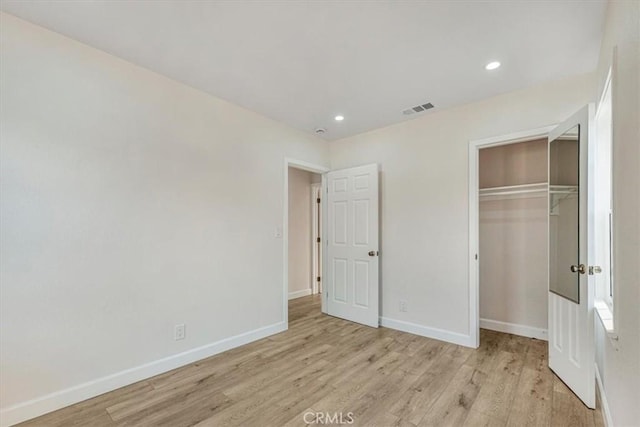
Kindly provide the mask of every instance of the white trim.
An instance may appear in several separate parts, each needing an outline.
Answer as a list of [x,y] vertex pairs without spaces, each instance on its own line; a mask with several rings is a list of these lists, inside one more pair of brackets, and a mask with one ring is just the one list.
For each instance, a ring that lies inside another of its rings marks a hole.
[[304,289],[302,290],[294,291],[288,293],[288,300],[290,300],[310,295],[312,294],[312,290],[310,289]]
[[[611,210],[609,212],[611,216],[614,201],[613,187],[613,173],[614,169],[613,158],[613,134],[614,100],[614,82],[613,75],[617,73],[617,46],[614,46],[611,64],[608,71],[604,86],[601,93],[597,104],[593,122],[596,139],[595,144],[592,144],[595,152],[593,156],[594,163],[594,173],[600,175],[600,169],[597,165],[600,158],[598,153],[601,149],[602,144],[599,138],[600,134],[598,130],[599,123],[598,119],[602,111],[602,106],[608,94],[611,119],[612,121],[609,138],[610,137],[608,154],[610,163],[608,172],[611,186],[608,190],[609,192]],[[609,260],[608,269],[605,269],[605,274],[609,274],[609,289],[602,289],[601,283],[596,283],[596,299],[595,306],[608,333],[615,335],[615,326],[617,323],[617,319],[614,301],[616,299],[615,284],[614,278],[612,273],[615,265],[613,261],[614,255],[614,244],[613,239],[609,242]],[[603,310],[598,307],[598,299],[607,305],[607,309]],[[615,223],[610,216],[611,226],[615,227]]]
[[467,347],[475,348],[474,342],[471,336],[426,326],[404,321],[384,317],[380,317],[380,325],[389,328],[425,337],[439,340]]
[[469,141],[469,166],[469,183],[468,187],[469,195],[469,251],[468,255],[469,265],[469,337],[472,347],[479,348],[479,265],[476,256],[479,252],[479,198],[478,194],[479,188],[479,167],[478,163],[479,149],[527,141],[537,138],[545,137],[556,125],[551,125],[543,127],[504,135]]
[[0,410],[0,425],[4,427],[16,424],[105,393],[189,364],[194,362],[286,330],[288,325],[283,322],[279,322],[199,347],[109,375],[43,396]]
[[547,341],[548,341],[548,333],[547,329],[537,328],[525,325],[480,318],[480,328],[506,333]]
[[604,387],[600,373],[597,364],[595,364],[595,371],[596,383],[598,391],[600,396],[601,408],[604,423],[606,427],[613,427],[613,422],[607,398],[605,392]]
[[516,132],[508,134],[473,140],[470,141],[470,145],[480,148],[485,148],[511,144],[520,142],[524,142],[538,138],[547,137],[548,133],[558,125],[556,124],[550,125],[528,130]]
[[[283,224],[282,228],[283,250],[283,286],[282,291],[283,313],[283,321],[288,329],[288,297],[289,293],[288,274],[288,184],[288,168],[291,167],[315,173],[323,174],[322,179],[322,189],[326,186],[324,174],[330,170],[324,166],[313,164],[308,162],[285,157],[284,160],[283,181],[284,185],[283,206]],[[326,296],[323,292],[322,301],[322,311],[326,313]],[[324,271],[323,265],[323,276],[325,276]],[[323,209],[323,218],[325,213]]]
[[606,302],[601,300],[595,300],[594,307],[596,314],[595,316],[600,320],[595,321],[594,329],[600,327],[598,324],[599,322],[613,348],[617,351],[619,350],[619,336],[614,324],[614,315],[611,311],[610,308]]

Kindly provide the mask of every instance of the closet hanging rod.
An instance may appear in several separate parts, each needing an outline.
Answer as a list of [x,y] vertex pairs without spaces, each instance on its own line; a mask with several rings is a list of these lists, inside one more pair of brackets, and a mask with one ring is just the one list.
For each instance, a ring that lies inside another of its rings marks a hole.
[[479,196],[496,196],[511,195],[533,193],[546,192],[548,188],[547,182],[536,183],[515,185],[509,186],[493,187],[483,188],[479,189]]

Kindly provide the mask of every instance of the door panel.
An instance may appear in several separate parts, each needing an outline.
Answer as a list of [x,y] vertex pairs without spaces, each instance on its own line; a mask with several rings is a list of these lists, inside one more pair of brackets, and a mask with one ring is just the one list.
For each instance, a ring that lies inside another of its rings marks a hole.
[[339,246],[347,246],[347,234],[348,212],[348,208],[347,201],[338,201],[331,204],[330,205],[333,222],[331,225],[333,226],[333,239],[332,244]]
[[588,105],[551,132],[549,136],[549,317],[549,366],[589,408],[595,408],[594,336],[593,331],[593,288],[590,284],[591,277],[586,274],[588,267],[593,261],[592,256],[593,222],[592,215],[588,215],[592,202],[592,188],[590,164],[591,147],[590,142],[593,105]]
[[368,288],[369,280],[369,262],[355,261],[354,264],[354,289],[355,293],[354,300],[354,304],[360,307],[369,307],[369,286]]
[[331,315],[377,328],[379,322],[378,281],[379,274],[378,241],[378,166],[374,164],[327,173],[328,238],[327,245],[328,271],[327,277],[332,282],[327,285],[327,313]]
[[333,261],[333,297],[336,301],[343,302],[347,302],[347,283],[348,259],[334,258]]

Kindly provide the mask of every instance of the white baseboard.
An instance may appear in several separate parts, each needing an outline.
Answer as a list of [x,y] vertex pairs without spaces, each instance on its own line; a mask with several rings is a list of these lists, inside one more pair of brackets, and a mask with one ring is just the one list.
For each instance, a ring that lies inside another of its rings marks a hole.
[[548,334],[547,329],[536,328],[524,325],[499,321],[487,319],[480,319],[480,328],[501,332],[547,341],[548,341]]
[[613,427],[613,423],[607,399],[598,366],[599,365],[595,364],[595,370],[596,382],[600,398],[601,407],[604,422],[606,427]]
[[306,296],[311,295],[311,289],[305,289],[301,290],[292,292],[289,292],[288,297],[289,301],[290,300]]
[[468,347],[475,348],[475,343],[472,342],[472,338],[468,335],[461,334],[440,329],[421,325],[413,323],[384,317],[380,317],[380,325],[386,327],[393,329],[443,341]]
[[266,337],[287,330],[287,325],[284,321],[218,341],[142,365],[84,383],[0,410],[0,427],[10,426],[21,422],[88,399],[177,368],[231,349]]

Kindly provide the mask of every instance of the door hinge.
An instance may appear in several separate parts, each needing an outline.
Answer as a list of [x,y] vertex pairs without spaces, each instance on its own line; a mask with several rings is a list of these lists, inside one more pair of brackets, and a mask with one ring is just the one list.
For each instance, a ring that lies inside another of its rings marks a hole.
[[321,238],[319,237],[317,237],[317,243],[320,243],[321,242]]
[[478,260],[478,254],[475,254],[475,260]]
[[320,204],[321,200],[320,198],[317,198],[317,203]]
[[321,277],[318,276],[317,278],[317,282],[320,282],[321,281]]

